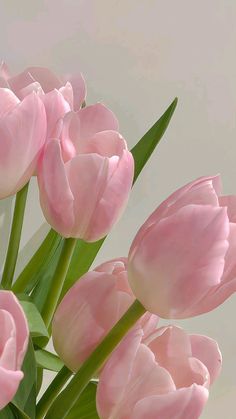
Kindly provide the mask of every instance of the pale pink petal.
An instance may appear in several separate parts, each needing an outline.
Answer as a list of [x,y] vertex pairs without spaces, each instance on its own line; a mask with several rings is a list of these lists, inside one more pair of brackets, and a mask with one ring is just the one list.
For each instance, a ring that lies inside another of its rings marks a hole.
[[3,198],[9,195],[13,195],[26,184],[35,171],[39,156],[45,141],[46,135],[46,118],[44,106],[39,97],[34,93],[28,96],[10,112],[4,118],[0,119],[0,197]]
[[146,312],[141,318],[139,323],[141,326],[143,330],[144,335],[143,336],[143,340],[146,344],[146,339],[155,331],[156,331],[159,319],[159,317],[155,315],[148,312]]
[[9,69],[7,65],[3,60],[0,64],[0,77],[6,80],[10,77],[10,73]]
[[97,408],[99,416],[103,419],[109,418],[112,412],[121,402],[126,391],[126,387],[128,384],[135,358],[137,352],[142,338],[142,332],[141,328],[136,328],[125,337],[106,363],[101,373],[97,390],[96,399]]
[[[115,279],[111,275],[100,272],[89,272],[72,287],[65,296],[59,306],[54,317],[52,331],[54,346],[56,351],[67,366],[75,372],[83,362],[90,354],[119,318],[117,318],[118,310],[118,297],[115,288]],[[66,338],[62,330],[67,330]]]
[[80,136],[82,139],[86,138],[90,138],[99,132],[107,130],[111,130],[118,131],[119,127],[118,121],[113,112],[101,103],[99,103],[92,105],[88,106],[82,109],[78,112],[78,116],[80,121]]
[[21,73],[13,77],[11,77],[7,80],[10,87],[17,96],[22,89],[35,82],[35,80],[30,73],[26,70]]
[[226,196],[223,196],[219,197],[219,205],[227,207],[228,216],[230,221],[230,222],[235,223],[236,221],[236,196],[234,195],[230,195]]
[[73,90],[74,110],[76,111],[80,109],[86,97],[86,88],[85,81],[81,73],[80,73],[76,75],[69,75],[65,78],[71,83]]
[[[142,239],[137,249],[130,257],[128,267],[128,276],[132,291],[145,307],[149,311],[165,318],[183,318],[185,310],[188,309],[188,317],[194,315],[191,311],[191,307],[206,295],[212,286],[219,285],[224,266],[224,259],[228,246],[229,225],[226,208],[196,205],[188,205],[178,210],[175,214],[163,219],[149,231]],[[148,274],[145,270],[148,265]]]
[[19,99],[15,95],[10,89],[4,88],[0,88],[0,118],[4,117],[7,113],[14,109],[18,103],[20,103]]
[[60,142],[57,140],[50,140],[46,146],[38,168],[38,180],[40,191],[40,203],[46,219],[53,228],[65,237],[70,237],[74,223],[74,199],[67,177],[64,163],[61,156]]
[[[109,164],[109,158],[104,158],[96,154],[91,154],[89,155],[78,155],[70,161],[66,163],[67,174],[72,192],[75,200],[74,205],[74,210],[76,214],[76,224],[73,230],[73,237],[77,237],[85,239],[87,242],[91,237],[91,241],[95,241],[102,237],[106,233],[103,234],[104,225],[100,226],[102,230],[99,232],[99,236],[95,234],[91,235],[92,218],[94,214],[98,215],[100,199],[106,186],[108,176]],[[83,211],[85,207],[87,211]]]
[[86,236],[86,240],[89,241],[105,236],[120,218],[124,211],[128,201],[133,181],[134,167],[134,163],[132,155],[128,150],[124,150],[122,155],[118,162],[114,157],[109,159],[109,169],[111,174],[108,178],[103,191],[98,202],[96,210],[90,220],[90,226],[88,230],[88,234]]
[[108,131],[102,131],[97,133],[92,137],[83,142],[84,141],[80,141],[79,148],[75,145],[77,150],[81,153],[96,153],[102,156],[107,157],[117,156],[122,157],[123,151],[127,150],[127,146],[126,142],[122,136],[116,131],[106,130]]
[[27,72],[32,76],[35,81],[39,82],[42,87],[43,91],[46,93],[54,89],[58,89],[62,86],[62,82],[61,81],[52,71],[47,68],[41,67],[29,67],[24,71]]
[[222,363],[222,356],[218,346],[217,342],[210,338],[206,336],[198,335],[190,335],[191,346],[192,350],[192,355],[200,360],[207,368],[209,372],[210,376],[210,384],[212,384],[219,375],[221,371]]
[[140,229],[134,239],[130,249],[130,256],[135,249],[135,248],[145,235],[153,224],[159,222],[162,217],[166,217],[172,214],[182,207],[188,205],[192,204],[197,205],[209,205],[218,206],[218,195],[220,191],[219,187],[220,183],[220,176],[215,176],[213,177],[202,177],[195,180],[180,188],[173,193],[164,201],[157,208],[149,217]]
[[20,304],[15,296],[11,291],[7,291],[1,290],[0,293],[0,305],[1,309],[9,312],[14,320],[16,332],[16,347],[17,357],[16,370],[21,368],[24,357],[27,350],[28,343],[29,331],[28,324],[23,310]]
[[71,85],[68,81],[66,84],[59,89],[59,91],[63,96],[65,100],[69,103],[71,111],[73,108],[73,90]]
[[57,121],[64,117],[65,114],[70,111],[70,107],[68,102],[65,99],[63,95],[56,89],[51,91],[42,97],[43,102],[45,107],[47,118],[47,138],[55,138],[54,135],[56,134],[57,130]]
[[44,93],[41,86],[38,82],[32,82],[32,83],[27,85],[27,86],[23,88],[18,91],[18,96],[21,100],[28,95],[33,92],[34,92],[40,95],[41,98],[43,94],[44,96]]
[[16,358],[16,329],[14,320],[11,314],[7,310],[0,309],[0,328],[1,332],[0,337],[0,367],[8,369],[15,370],[17,365],[16,364],[17,359]]
[[196,385],[190,386],[192,387],[180,389],[176,391],[173,391],[163,395],[158,395],[144,398],[137,403],[132,413],[131,419],[198,419],[200,416],[208,398],[208,390],[202,386]]
[[0,396],[0,409],[2,409],[12,400],[16,393],[20,383],[23,377],[23,373],[20,371],[11,371],[0,367],[0,389],[1,387]]
[[7,80],[6,80],[2,77],[0,75],[0,88],[9,88],[9,84],[8,84]]
[[[62,127],[60,136],[61,144],[63,159],[66,162],[71,159],[75,156],[77,151],[76,152],[75,142],[77,145],[77,139],[79,139],[80,126],[80,122],[77,113],[73,112],[68,112],[64,117],[62,120]],[[71,140],[73,139],[74,141]]]

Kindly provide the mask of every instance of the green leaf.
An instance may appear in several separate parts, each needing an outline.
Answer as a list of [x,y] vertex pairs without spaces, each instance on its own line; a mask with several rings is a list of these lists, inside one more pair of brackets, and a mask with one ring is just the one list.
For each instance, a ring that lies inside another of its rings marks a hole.
[[63,366],[64,365],[60,358],[54,354],[48,351],[41,349],[39,349],[35,351],[35,355],[37,364],[37,366],[42,368],[45,369],[57,372],[59,372]]
[[28,293],[35,287],[38,282],[42,277],[42,273],[45,271],[45,267],[49,264],[62,239],[60,235],[52,229],[51,229],[39,248],[25,267],[14,284],[12,288],[15,293],[21,293],[23,292]]
[[48,334],[47,329],[39,312],[37,308],[32,302],[28,301],[20,301],[20,303],[24,311],[27,318],[28,323],[30,332],[32,338],[41,336],[49,338]]
[[[136,181],[140,173],[160,141],[168,126],[177,105],[177,98],[176,98],[161,117],[141,139],[133,148],[131,151],[133,155],[135,163],[134,183]],[[86,243],[81,240],[78,240],[72,258],[63,289],[61,299],[67,291],[82,275],[88,271],[105,239],[104,238],[94,243]]]
[[7,405],[5,408],[0,411],[0,419],[15,419],[17,418],[13,411],[11,407],[11,405]]
[[42,310],[47,299],[48,291],[50,288],[54,272],[58,263],[58,262],[63,245],[64,241],[61,237],[60,242],[52,257],[48,263],[44,265],[41,271],[41,278],[31,294],[32,301],[34,302],[40,312],[42,312]]
[[[15,416],[12,416],[16,419],[32,419],[33,417],[33,416],[31,417],[28,415],[22,410],[17,406],[15,404],[11,403],[10,404],[11,413]],[[8,419],[13,417],[10,416]]]
[[66,417],[66,419],[99,419],[99,417],[96,408],[96,392],[97,384],[94,382],[90,382],[89,384],[83,392],[78,400],[74,406]]
[[35,419],[36,391],[36,387],[35,389],[37,375],[36,370],[36,364],[33,345],[31,340],[30,340],[27,352],[23,363],[22,370],[24,373],[24,377],[13,400],[13,405],[22,410],[25,414],[29,415],[30,419]]

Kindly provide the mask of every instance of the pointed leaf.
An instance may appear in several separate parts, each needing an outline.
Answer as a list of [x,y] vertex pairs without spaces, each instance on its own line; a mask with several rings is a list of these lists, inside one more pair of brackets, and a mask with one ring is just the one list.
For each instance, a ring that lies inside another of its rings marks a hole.
[[37,364],[37,366],[42,368],[45,369],[53,371],[58,372],[60,371],[64,364],[63,363],[58,356],[48,351],[41,349],[39,349],[35,351],[35,355]]
[[88,386],[86,388],[81,395],[79,399],[66,417],[66,419],[99,419],[99,417],[96,408],[96,394],[97,384],[94,382],[90,382]]

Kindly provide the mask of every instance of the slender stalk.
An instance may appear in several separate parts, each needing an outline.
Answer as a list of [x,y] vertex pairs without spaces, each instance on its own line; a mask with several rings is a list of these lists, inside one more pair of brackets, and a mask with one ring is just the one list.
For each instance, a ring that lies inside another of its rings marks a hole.
[[46,262],[44,261],[50,258],[56,246],[59,242],[60,238],[59,234],[52,229],[51,229],[43,241],[38,249],[24,268],[15,282],[12,287],[12,290],[16,293],[29,292],[33,289],[36,284],[34,280],[35,276],[36,276],[36,272],[39,272],[42,266]]
[[64,419],[75,404],[83,391],[91,379],[95,376],[96,372],[100,369],[110,354],[129,330],[145,312],[145,309],[138,300],[137,299],[117,323],[89,357],[81,367],[64,390],[59,395],[46,414],[45,419],[55,419],[60,411],[60,419]]
[[55,272],[53,276],[52,282],[47,298],[47,302],[44,306],[42,312],[42,316],[45,323],[47,327],[49,327],[55,310],[59,301],[60,296],[64,283],[70,262],[76,243],[76,239],[72,238],[67,238],[69,239],[65,239],[61,254]]
[[27,183],[16,195],[15,205],[11,230],[8,246],[4,269],[2,277],[2,287],[10,289],[12,284],[16,265],[18,254],[20,242],[23,223],[25,209],[27,197],[29,183]]
[[37,405],[36,412],[36,419],[42,419],[46,413],[54,399],[72,374],[72,372],[64,366],[59,372],[51,383],[42,397],[39,401]]

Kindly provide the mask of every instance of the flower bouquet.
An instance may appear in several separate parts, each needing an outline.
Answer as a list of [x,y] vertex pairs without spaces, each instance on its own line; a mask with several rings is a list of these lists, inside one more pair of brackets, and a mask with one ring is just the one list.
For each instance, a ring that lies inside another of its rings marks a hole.
[[[47,68],[31,67],[12,77],[6,64],[2,63],[0,70],[0,199],[16,195],[11,231],[2,275],[0,296],[0,419],[44,419],[198,419],[208,399],[210,387],[220,373],[222,360],[218,344],[209,337],[197,334],[190,335],[172,322],[176,319],[185,319],[208,312],[223,303],[236,289],[236,196],[222,196],[220,176],[201,177],[180,188],[158,206],[135,235],[128,254],[90,269],[106,237],[125,209],[132,187],[161,139],[171,119],[177,104],[176,98],[161,117],[130,151],[125,140],[119,132],[118,121],[113,112],[101,103],[90,105],[86,103],[86,86],[81,74],[58,77]],[[40,203],[44,216],[51,228],[40,246],[19,275],[15,275],[29,182],[32,176],[37,176]],[[54,371],[54,377],[44,392],[40,391],[45,370]],[[161,319],[169,319],[169,325],[161,325]],[[51,338],[53,343],[54,352],[47,347]]]

